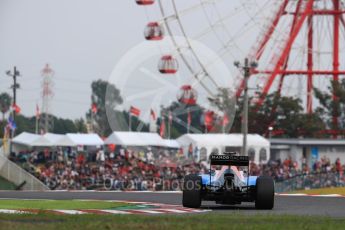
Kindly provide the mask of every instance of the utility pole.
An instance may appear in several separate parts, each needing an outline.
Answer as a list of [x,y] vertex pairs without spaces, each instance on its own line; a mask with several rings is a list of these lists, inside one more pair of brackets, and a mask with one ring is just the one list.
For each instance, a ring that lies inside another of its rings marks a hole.
[[[12,105],[16,105],[16,90],[20,88],[20,86],[17,82],[17,77],[20,76],[20,72],[17,69],[15,65],[12,73],[10,70],[6,71],[6,73],[8,76],[13,78],[13,85],[11,85],[11,87],[13,91],[13,101]],[[17,111],[13,110],[13,121],[15,121],[16,112]]]
[[[11,85],[11,87],[13,91],[13,96],[12,111],[12,119],[15,124],[16,111],[17,110],[13,109],[14,105],[16,105],[16,90],[20,88],[20,86],[17,82],[17,77],[20,76],[20,72],[17,69],[15,65],[12,73],[10,70],[6,71],[6,73],[8,76],[13,78],[13,85]],[[14,128],[11,132],[10,136],[11,140],[14,136],[15,134],[15,129]],[[13,146],[12,147],[12,142],[10,142],[10,146],[9,150],[11,154],[12,150]]]
[[244,88],[243,86],[244,92],[243,110],[242,119],[242,124],[243,144],[241,154],[243,156],[247,155],[247,144],[248,124],[248,81],[251,74],[252,70],[258,66],[258,64],[254,61],[253,60],[250,64],[248,58],[245,58],[244,63],[242,66],[239,62],[235,62],[234,65],[242,70],[244,75]]

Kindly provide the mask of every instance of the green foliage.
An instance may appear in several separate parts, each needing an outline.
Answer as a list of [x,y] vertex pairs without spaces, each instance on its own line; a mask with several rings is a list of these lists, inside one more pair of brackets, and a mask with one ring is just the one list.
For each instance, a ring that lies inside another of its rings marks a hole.
[[234,121],[237,116],[236,115],[236,98],[235,93],[231,90],[227,88],[219,88],[217,94],[213,97],[208,98],[209,101],[213,107],[214,107],[218,110],[223,112],[224,114],[222,118],[219,118],[220,122],[217,123],[215,127],[215,132],[223,132],[223,125],[221,120],[225,118],[226,116],[229,121],[225,128],[224,127],[224,131],[230,131],[230,130],[233,124],[234,126]]
[[97,109],[97,112],[93,114],[90,108],[87,114],[87,118],[91,120],[95,123],[94,127],[96,132],[103,136],[108,136],[112,131],[112,130],[108,122],[107,111],[112,114],[116,114],[116,107],[122,104],[123,100],[118,89],[117,89],[115,85],[111,84],[106,81],[100,80],[92,82],[91,86],[92,90],[91,100],[92,104],[96,105]]
[[[142,121],[137,117],[135,116],[131,116],[131,129],[132,131],[147,132],[149,131],[149,125]],[[122,119],[126,120],[125,121],[124,125],[121,130],[124,131],[122,130],[128,131],[127,128],[129,124],[129,112],[125,111],[122,111],[121,113]]]
[[[274,135],[277,137],[296,138],[300,136],[309,137],[318,137],[320,132],[326,128],[322,119],[322,114],[318,111],[311,115],[305,114],[303,109],[301,100],[293,97],[280,96],[276,93],[266,95],[266,98],[262,106],[258,108],[255,103],[251,103],[249,107],[249,121],[248,128],[250,133],[256,133],[267,136],[269,135],[268,127],[273,127],[273,131],[279,131],[282,133]],[[237,103],[235,120],[231,132],[241,132],[241,119],[243,108],[243,99],[241,96]],[[255,99],[249,98],[251,102]]]
[[[68,119],[58,118],[53,116],[54,123],[54,127],[52,131],[54,133],[60,134],[73,133],[79,132],[80,133],[85,133],[87,132],[85,123],[83,119],[78,119],[75,121]],[[27,117],[20,114],[16,116],[16,120],[15,121],[17,126],[16,133],[15,135],[19,134],[25,131],[26,132],[35,133],[36,116],[31,117]],[[1,122],[0,125],[0,134],[1,138],[4,134],[3,133],[4,128],[3,127],[8,123],[6,122]]]
[[169,118],[169,111],[173,118],[171,126],[171,138],[176,138],[188,132],[187,128],[188,126],[188,110],[191,117],[191,133],[203,133],[205,129],[201,121],[201,119],[204,113],[205,109],[198,104],[191,106],[186,105],[175,101],[170,104],[169,106],[161,108],[161,117],[157,120],[160,127],[162,120],[163,116],[166,123],[166,131],[167,133]]
[[77,118],[74,122],[75,127],[78,133],[87,133],[87,127],[84,119],[82,118],[78,119]]
[[[320,106],[316,109],[316,113],[321,117],[322,117],[326,124],[326,128],[334,130],[345,129],[345,78],[340,81],[335,81],[331,80],[331,84],[327,87],[327,91],[322,91],[316,88],[314,89],[314,93],[319,102]],[[333,122],[333,115],[337,118],[338,123],[337,127]],[[334,93],[334,98],[333,96]]]
[[76,133],[77,131],[77,129],[73,121],[69,119],[65,119],[61,118],[53,117],[54,123],[54,127],[52,131],[54,133],[59,134],[72,133]]

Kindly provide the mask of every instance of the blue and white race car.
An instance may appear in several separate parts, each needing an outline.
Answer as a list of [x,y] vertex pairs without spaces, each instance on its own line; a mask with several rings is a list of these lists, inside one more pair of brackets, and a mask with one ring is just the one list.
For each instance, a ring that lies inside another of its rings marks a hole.
[[[245,176],[243,171],[238,170],[238,167],[247,166],[249,171],[249,160],[248,156],[237,156],[236,153],[225,153],[221,155],[210,155],[210,169],[209,174],[202,174],[198,175],[194,174],[186,175],[184,179],[183,188],[183,197],[182,202],[184,207],[195,208],[199,208],[203,200],[206,201],[214,201],[218,204],[235,205],[244,202],[255,202],[255,207],[258,209],[273,209],[274,205],[274,182],[271,177],[263,176]],[[222,166],[216,170],[211,169],[215,166]]]

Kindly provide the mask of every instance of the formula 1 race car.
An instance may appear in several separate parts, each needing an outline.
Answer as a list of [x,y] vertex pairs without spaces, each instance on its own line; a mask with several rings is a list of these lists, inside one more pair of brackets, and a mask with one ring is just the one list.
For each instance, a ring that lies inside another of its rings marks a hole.
[[[244,176],[244,171],[238,170],[238,167],[248,167],[247,175],[249,175],[249,156],[237,156],[236,153],[225,153],[221,155],[210,155],[210,169],[209,174],[202,174],[198,175],[194,174],[189,174],[184,177],[183,188],[183,195],[182,202],[184,207],[195,208],[199,208],[203,200],[206,201],[214,201],[218,204],[234,205],[239,204],[242,202],[255,202],[255,207],[258,209],[273,209],[274,205],[274,182],[271,177],[263,176]],[[216,170],[212,170],[212,167],[220,167]]]

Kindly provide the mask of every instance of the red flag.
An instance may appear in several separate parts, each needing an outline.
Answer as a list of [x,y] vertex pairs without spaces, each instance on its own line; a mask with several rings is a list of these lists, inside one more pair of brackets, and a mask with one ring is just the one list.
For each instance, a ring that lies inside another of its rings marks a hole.
[[188,125],[191,125],[192,119],[190,111],[188,111],[187,120]]
[[225,114],[224,113],[222,124],[223,126],[227,126],[229,123],[229,117]]
[[152,119],[153,120],[155,121],[156,119],[156,115],[154,111],[153,110],[152,108],[150,112]]
[[36,118],[38,119],[40,116],[40,110],[38,104],[36,104]]
[[206,113],[205,111],[204,120],[204,124],[207,130],[210,131],[213,127],[213,120],[214,112],[212,111],[207,111]]
[[165,123],[163,118],[160,125],[160,136],[163,137],[165,136]]
[[130,114],[135,116],[139,117],[141,112],[138,108],[131,106],[130,109]]
[[94,102],[91,107],[91,109],[92,113],[96,114],[98,111],[98,110],[97,106]]
[[21,112],[21,108],[19,106],[15,104],[13,104],[12,107],[13,111],[15,111],[15,113],[19,114]]

